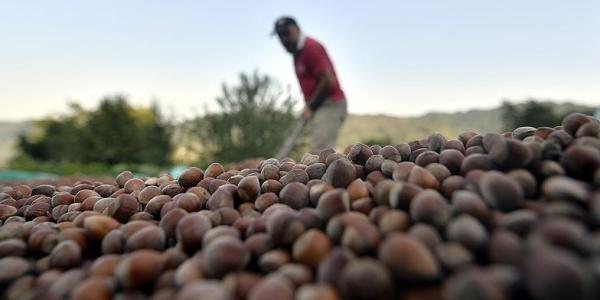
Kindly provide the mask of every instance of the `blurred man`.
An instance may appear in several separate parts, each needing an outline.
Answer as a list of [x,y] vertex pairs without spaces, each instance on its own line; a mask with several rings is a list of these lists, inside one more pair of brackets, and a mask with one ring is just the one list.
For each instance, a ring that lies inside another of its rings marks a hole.
[[305,108],[302,117],[309,121],[309,132],[312,151],[317,153],[322,150],[335,147],[337,138],[347,114],[347,106],[345,96],[341,88],[332,63],[323,45],[314,39],[305,35],[300,29],[296,21],[290,17],[281,17],[276,21],[273,35],[277,34],[283,46],[294,58],[295,72],[305,99]]

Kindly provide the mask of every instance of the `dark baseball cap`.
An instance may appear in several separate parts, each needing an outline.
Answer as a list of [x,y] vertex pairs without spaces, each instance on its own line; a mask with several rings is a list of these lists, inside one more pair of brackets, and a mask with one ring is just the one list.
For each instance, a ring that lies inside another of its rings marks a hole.
[[293,26],[298,26],[296,20],[291,17],[287,16],[285,16],[277,19],[274,26],[274,31],[273,29],[272,35],[285,32],[290,26],[295,25]]

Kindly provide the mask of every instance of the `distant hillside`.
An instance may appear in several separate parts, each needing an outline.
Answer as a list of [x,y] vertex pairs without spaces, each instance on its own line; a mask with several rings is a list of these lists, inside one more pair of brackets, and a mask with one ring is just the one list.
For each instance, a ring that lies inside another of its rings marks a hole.
[[502,126],[500,109],[494,109],[492,110],[480,110],[456,113],[431,113],[418,117],[395,117],[383,115],[350,115],[341,131],[338,146],[344,147],[346,145],[359,142],[364,142],[368,140],[383,140],[388,139],[394,143],[398,143],[426,137],[431,134],[437,132],[442,134],[450,138],[455,137],[460,133],[468,130],[472,130],[478,132],[496,132],[500,131]]
[[[501,132],[503,128],[501,107],[485,110],[472,110],[464,112],[446,113],[429,113],[422,116],[410,117],[396,117],[384,115],[350,115],[341,131],[337,147],[342,148],[349,144],[371,140],[389,140],[393,143],[405,142],[426,137],[433,133],[440,133],[450,139],[455,138],[461,133],[468,130],[480,133]],[[572,111],[593,111],[593,107],[568,103],[558,103],[545,102],[552,105],[556,113],[561,114]]]
[[[405,142],[416,139],[424,138],[433,133],[438,132],[450,139],[455,138],[462,132],[470,130],[480,133],[497,132],[502,132],[501,107],[483,110],[472,110],[464,112],[446,113],[429,113],[421,116],[409,117],[399,117],[384,115],[350,115],[342,129],[338,142],[338,148],[342,149],[349,144],[360,142],[388,140],[392,143]],[[0,167],[5,166],[7,162],[15,153],[14,147],[18,134],[30,128],[30,122],[0,122]],[[554,106],[555,111],[561,114],[568,111],[593,111],[593,107],[566,103],[559,104],[548,102]]]

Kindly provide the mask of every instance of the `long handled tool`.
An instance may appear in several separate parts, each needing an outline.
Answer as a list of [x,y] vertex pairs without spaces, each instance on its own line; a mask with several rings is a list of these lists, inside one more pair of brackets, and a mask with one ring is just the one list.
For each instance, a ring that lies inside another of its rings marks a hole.
[[291,133],[283,145],[278,152],[276,156],[277,159],[281,159],[287,156],[290,152],[295,144],[303,129],[306,123],[306,119],[302,117],[298,120],[298,121],[296,125]]

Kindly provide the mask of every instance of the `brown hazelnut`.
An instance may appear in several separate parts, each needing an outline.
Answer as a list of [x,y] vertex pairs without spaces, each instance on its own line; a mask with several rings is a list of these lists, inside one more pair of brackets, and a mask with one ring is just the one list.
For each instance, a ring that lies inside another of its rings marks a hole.
[[238,299],[246,299],[251,289],[260,282],[261,278],[258,274],[253,273],[249,272],[241,271],[242,272],[231,273],[226,276],[223,280],[223,284],[228,291],[234,296]]
[[370,172],[381,170],[381,166],[386,159],[389,159],[395,162],[400,162],[390,158],[386,158],[382,155],[376,154],[377,155],[372,155],[365,163],[365,171],[368,173],[372,173]]
[[173,197],[178,194],[184,192],[184,188],[182,187],[177,183],[171,183],[167,185],[162,189],[163,194]]
[[37,195],[44,195],[50,197],[53,195],[56,190],[54,186],[45,184],[42,184],[32,188],[31,193],[32,196]]
[[108,207],[104,209],[103,214],[105,214],[112,217],[119,222],[124,223],[128,221],[131,216],[140,210],[140,205],[136,198],[128,194],[121,194],[115,199],[117,200],[112,201]]
[[200,180],[202,180],[204,176],[204,174],[202,170],[196,167],[190,167],[187,169],[179,176],[178,181],[179,185],[185,188],[196,186]]
[[267,208],[272,205],[279,202],[279,198],[276,193],[268,192],[263,194],[262,194],[258,197],[254,203],[254,207],[260,212],[262,212]]
[[340,290],[344,299],[354,299],[358,300],[367,299],[385,299],[393,296],[393,280],[387,268],[380,262],[371,258],[363,258],[350,261],[340,272]]
[[204,175],[206,177],[210,177],[215,178],[221,174],[221,173],[225,172],[224,168],[221,164],[217,163],[211,163],[206,169]]
[[482,195],[489,205],[505,212],[514,210],[520,208],[523,204],[523,190],[516,180],[508,176],[496,171],[491,171],[484,174],[479,184]]
[[11,257],[0,258],[0,269],[3,270],[0,274],[0,284],[4,284],[9,283],[18,278],[26,274],[30,269],[31,271],[31,266],[29,262],[23,258],[11,256]]
[[120,255],[112,254],[108,254],[100,256],[94,260],[89,269],[88,274],[91,277],[110,277],[113,275],[114,271],[122,259]]
[[337,189],[326,192],[320,196],[317,206],[316,211],[319,217],[323,220],[328,220],[337,214],[345,212],[350,210],[350,199],[348,193],[343,189]]
[[127,170],[122,172],[116,176],[116,182],[118,186],[122,188],[124,187],[126,182],[129,180],[134,178],[134,176],[132,172]]
[[503,289],[495,278],[490,273],[475,267],[476,268],[467,268],[456,273],[448,279],[447,283],[444,285],[443,294],[444,299],[454,300],[457,299],[463,299],[467,295],[471,295],[476,294],[483,299],[495,299],[499,300],[508,298]]
[[142,290],[152,285],[162,272],[164,265],[164,258],[161,253],[154,250],[143,249],[131,253],[123,258],[115,270],[115,276],[123,287],[130,289],[138,289]]
[[121,230],[116,229],[107,233],[102,240],[102,244],[101,245],[103,254],[119,254],[125,252],[125,246],[126,240]]
[[86,231],[89,239],[98,241],[102,239],[107,233],[116,228],[120,226],[119,222],[111,217],[102,215],[93,215],[88,217],[83,220],[83,227]]
[[316,229],[312,229],[305,232],[296,239],[293,246],[293,251],[292,251],[294,259],[299,262],[314,268],[317,267],[320,262],[327,254],[331,248],[331,243],[327,237],[322,231]]
[[293,182],[284,186],[279,195],[280,199],[282,203],[286,204],[295,209],[300,209],[308,205],[309,199],[309,191],[307,187],[303,184],[298,182]]
[[415,184],[427,189],[438,189],[439,183],[437,179],[431,172],[424,168],[419,166],[414,166],[410,171],[407,182]]
[[160,251],[164,249],[166,245],[166,238],[165,234],[161,228],[155,225],[151,225],[140,229],[126,238],[125,248],[127,252],[131,252],[142,249],[151,249]]
[[175,284],[180,286],[184,286],[195,281],[203,279],[202,269],[201,265],[202,261],[202,252],[197,252],[195,255],[186,260],[178,266],[175,272],[175,276],[174,280]]
[[347,159],[339,159],[334,161],[329,165],[328,164],[327,170],[324,176],[325,181],[333,186],[337,188],[346,188],[356,177],[356,171],[352,163]]
[[275,249],[266,252],[259,257],[258,264],[261,270],[268,273],[273,272],[280,268],[282,266],[290,262],[291,259],[289,254],[287,251],[280,249]]
[[170,211],[163,217],[159,223],[159,225],[163,230],[167,239],[174,238],[176,233],[176,229],[181,219],[188,214],[185,210],[179,208],[175,208]]
[[283,276],[277,275],[268,276],[262,280],[250,290],[248,298],[250,300],[294,300],[294,287],[290,280]]
[[[107,299],[105,300],[111,299],[114,291],[116,289],[114,280],[109,278],[93,277],[84,280],[76,286],[74,288],[69,297],[74,300],[81,300],[93,298],[99,300]],[[93,296],[91,294],[93,290]]]
[[283,276],[287,278],[293,283],[295,287],[297,287],[313,282],[313,277],[311,269],[305,265],[297,263],[289,263],[280,267],[275,273],[275,274]]
[[232,271],[243,269],[250,260],[250,252],[245,248],[243,243],[237,238],[230,236],[222,236],[217,238],[213,241],[203,250],[202,265],[203,274],[212,277],[220,278]]
[[4,240],[0,241],[0,257],[17,256],[25,256],[27,248],[27,244],[23,240],[15,238],[11,238]]
[[486,230],[477,219],[467,214],[463,214],[452,220],[448,225],[446,229],[446,235],[449,241],[454,241],[460,243],[467,248],[473,251],[476,251],[482,248],[488,242],[488,234]]
[[282,188],[282,184],[277,180],[271,179],[266,179],[261,186],[261,192],[264,193],[272,192],[276,194],[280,192]]
[[234,197],[230,191],[226,189],[219,188],[214,192],[208,200],[206,205],[209,210],[216,210],[223,207],[227,207],[234,208]]
[[249,250],[252,255],[252,257],[257,258],[261,256],[268,251],[272,249],[273,244],[269,236],[265,232],[261,232],[252,235],[246,238],[244,242],[245,247]]
[[189,212],[195,212],[201,210],[204,206],[205,202],[204,204],[197,195],[192,193],[182,193],[173,197],[173,201],[175,201],[177,206],[178,207],[183,209]]
[[65,240],[57,244],[54,248],[50,254],[49,263],[50,268],[69,269],[77,266],[81,264],[82,260],[82,253],[81,249],[78,244],[73,241],[69,240]]
[[252,202],[257,198],[260,193],[260,189],[261,189],[259,180],[257,176],[246,176],[239,182],[237,192],[240,198],[244,202]]
[[181,245],[184,251],[191,254],[201,248],[203,236],[211,229],[212,225],[210,220],[204,216],[195,213],[193,214],[189,214],[185,216],[178,222],[176,231],[177,239]]
[[159,195],[154,197],[145,205],[144,211],[151,214],[156,217],[158,217],[164,204],[173,200],[170,196],[166,195]]
[[310,180],[311,179],[318,179],[322,178],[326,171],[327,166],[323,163],[321,163],[317,162],[308,166],[305,170]]
[[438,227],[443,227],[448,221],[450,217],[450,207],[446,201],[437,191],[431,190],[423,190],[414,197],[410,205],[410,217],[416,222],[426,222]]
[[416,281],[431,280],[438,277],[440,271],[436,260],[428,248],[419,240],[411,236],[399,233],[392,233],[384,240],[379,248],[378,255],[379,260],[383,263],[390,269],[397,279],[405,281]]
[[298,236],[304,232],[306,228],[306,226],[302,219],[294,212],[286,211],[277,211],[267,218],[267,233],[273,242],[277,245],[288,246],[292,244]]
[[305,170],[296,168],[293,168],[293,169],[283,176],[279,180],[284,187],[290,183],[296,182],[299,183],[306,184],[310,178]]

